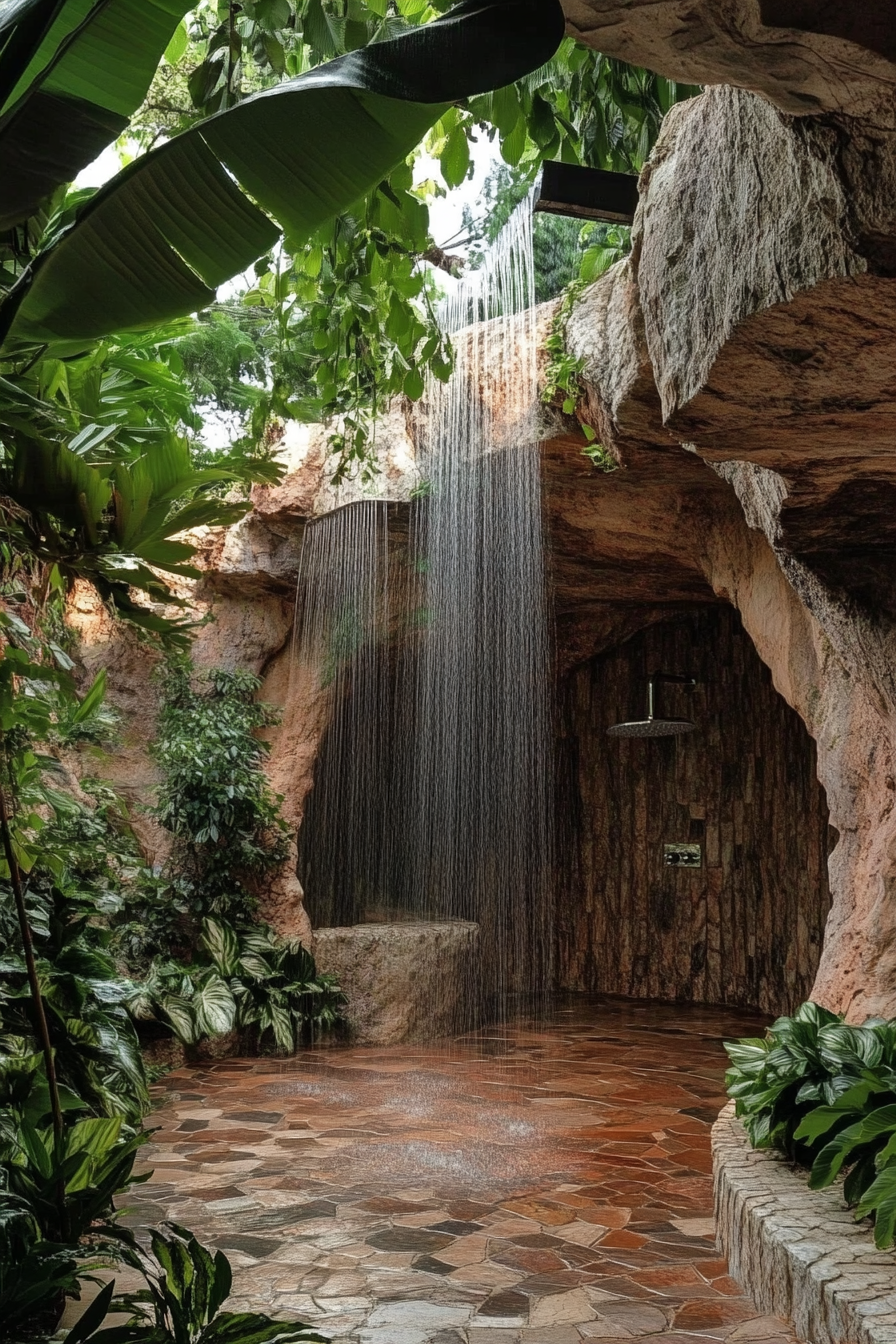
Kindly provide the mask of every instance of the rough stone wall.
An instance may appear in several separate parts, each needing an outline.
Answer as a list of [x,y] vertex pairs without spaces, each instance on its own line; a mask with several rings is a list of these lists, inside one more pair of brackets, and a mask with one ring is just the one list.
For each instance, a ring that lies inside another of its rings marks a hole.
[[[622,465],[619,471],[589,486],[591,527],[579,529],[578,586],[561,594],[561,626],[579,657],[608,646],[606,614],[637,595],[639,573],[649,572],[655,606],[682,601],[683,581],[733,603],[780,693],[803,719],[817,744],[819,773],[840,839],[829,861],[833,905],[813,996],[857,1021],[869,1013],[896,1014],[896,767],[894,763],[896,634],[891,502],[896,484],[896,291],[892,184],[895,141],[886,115],[873,123],[837,116],[792,120],[749,92],[711,89],[671,114],[644,175],[631,259],[587,293],[569,326],[570,346],[586,358],[584,411]],[[641,538],[637,565],[619,566],[621,536]],[[562,522],[568,505],[550,504]]]
[[[565,988],[671,1000],[751,1006],[775,1014],[792,1009],[812,992],[830,901],[827,876],[828,822],[826,801],[817,780],[815,746],[798,717],[774,690],[769,675],[730,607],[721,605],[654,626],[570,673],[561,697],[565,786],[560,807],[562,882],[557,914],[560,985]],[[610,739],[605,731],[612,722],[644,718],[647,676],[657,669],[697,678],[695,690],[657,684],[658,714],[693,719],[697,731],[679,738]],[[702,846],[703,864],[698,870],[663,866],[664,842],[692,842]]]
[[[277,486],[254,487],[248,516],[231,528],[199,529],[189,538],[199,548],[194,562],[204,577],[172,585],[176,595],[186,601],[186,612],[197,624],[191,654],[196,670],[218,667],[247,670],[262,678],[261,697],[283,711],[280,725],[267,731],[271,752],[267,769],[274,790],[283,796],[283,814],[292,831],[290,855],[259,895],[261,915],[284,935],[311,941],[311,929],[296,871],[296,840],[319,746],[332,713],[331,694],[308,666],[299,666],[291,656],[297,581],[305,523],[333,508],[370,495],[370,486],[355,481],[334,488],[325,428],[293,425],[282,446],[283,478]],[[163,862],[169,850],[168,836],[147,813],[159,775],[149,750],[156,736],[163,664],[162,655],[125,623],[113,621],[93,590],[80,584],[70,600],[66,620],[79,639],[79,660],[86,677],[105,667],[108,679],[107,700],[121,715],[120,737],[100,762],[89,760],[86,767],[109,781],[126,801],[136,835],[149,863]],[[419,480],[403,401],[393,406],[378,428],[378,445],[381,473],[375,484],[376,494],[402,504]],[[170,608],[168,616],[184,617],[184,608]]]
[[818,0],[562,0],[570,31],[602,52],[660,72],[676,80],[698,84],[728,84],[760,92],[784,111],[798,115],[835,111],[878,116],[887,109],[896,86],[896,46],[889,0],[862,0],[862,4],[825,3]]

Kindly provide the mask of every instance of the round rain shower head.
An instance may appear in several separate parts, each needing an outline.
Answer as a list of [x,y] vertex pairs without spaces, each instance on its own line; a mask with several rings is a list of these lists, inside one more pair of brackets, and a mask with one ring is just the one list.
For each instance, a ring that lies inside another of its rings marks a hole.
[[655,686],[656,682],[676,683],[691,689],[697,684],[694,678],[660,672],[655,672],[648,679],[647,715],[645,719],[614,724],[607,729],[607,735],[622,738],[646,738],[680,736],[694,731],[696,726],[693,722],[681,719],[663,719],[655,716],[656,698]]
[[693,722],[685,720],[650,719],[619,723],[606,729],[609,736],[624,738],[650,738],[682,735],[694,731],[696,726]]

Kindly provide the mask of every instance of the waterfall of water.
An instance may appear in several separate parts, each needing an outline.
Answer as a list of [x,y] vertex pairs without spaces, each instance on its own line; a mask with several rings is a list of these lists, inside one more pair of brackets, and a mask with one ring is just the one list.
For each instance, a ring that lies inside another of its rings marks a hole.
[[316,926],[352,924],[365,918],[389,856],[370,823],[370,803],[387,785],[391,743],[389,716],[384,710],[391,700],[389,669],[383,653],[390,617],[388,504],[365,499],[341,507],[306,525],[299,565],[293,656],[307,664],[311,675],[332,698],[331,717],[303,827],[303,840],[313,835],[313,842],[302,845],[302,883],[312,895],[312,913]]
[[[531,212],[528,201],[515,213],[482,267],[457,284],[441,314],[455,344],[456,368],[448,384],[429,381],[419,451],[427,490],[412,511],[404,639],[400,641],[362,640],[349,664],[339,660],[336,716],[322,754],[302,831],[300,873],[315,925],[387,917],[475,920],[480,926],[481,976],[466,987],[470,1024],[483,1011],[501,1014],[513,994],[534,995],[548,987],[552,946],[550,881],[553,742],[549,706],[550,666],[542,526]],[[304,588],[321,587],[301,625],[300,643],[322,657],[344,610],[373,612],[371,617],[346,616],[346,629],[383,630],[389,600],[385,533],[370,534],[370,505],[352,505],[314,525]],[[366,527],[367,542],[349,542]],[[315,632],[319,618],[330,634]],[[339,655],[352,651],[342,638]]]
[[431,380],[421,466],[431,486],[415,536],[425,571],[426,603],[432,622],[418,659],[413,807],[415,884],[434,913],[458,915],[479,922],[485,996],[500,1004],[512,991],[533,992],[546,986],[550,963],[552,743],[548,693],[549,665],[539,453],[539,417],[530,204],[526,201],[510,220],[483,267],[462,280],[445,305],[444,322],[455,343],[456,369],[446,386]]

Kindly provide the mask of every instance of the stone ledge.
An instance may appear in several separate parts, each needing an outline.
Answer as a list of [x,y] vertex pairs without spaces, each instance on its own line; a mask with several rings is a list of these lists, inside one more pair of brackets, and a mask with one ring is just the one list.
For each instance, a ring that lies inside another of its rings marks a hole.
[[811,1344],[896,1344],[896,1254],[875,1249],[868,1220],[857,1224],[843,1202],[839,1185],[825,1191],[809,1191],[805,1173],[793,1169],[778,1154],[752,1148],[741,1123],[734,1116],[734,1102],[724,1108],[712,1131],[715,1203],[719,1243],[728,1259],[730,1272],[765,1312],[791,1320],[800,1339]]
[[336,976],[347,998],[346,1017],[355,1043],[381,1046],[424,1041],[452,1035],[475,1024],[470,1019],[470,987],[478,982],[479,925],[463,921],[410,922],[321,928],[314,932],[314,952],[318,968]]

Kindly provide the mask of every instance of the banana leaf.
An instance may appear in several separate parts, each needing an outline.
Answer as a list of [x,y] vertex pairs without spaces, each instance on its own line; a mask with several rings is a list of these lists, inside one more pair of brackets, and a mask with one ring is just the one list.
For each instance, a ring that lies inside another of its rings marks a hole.
[[69,352],[113,331],[145,326],[195,311],[213,301],[217,285],[248,267],[285,231],[292,244],[307,238],[369,191],[411,152],[451,102],[507,84],[548,61],[562,38],[565,22],[557,0],[468,0],[432,23],[342,57],[220,112],[134,162],[90,199],[47,251],[36,259],[0,307],[0,336],[7,351],[26,345],[61,342]]
[[176,27],[193,3],[189,0],[0,0],[0,217],[0,230],[27,219],[56,187],[70,181],[127,127],[130,116],[142,103],[162,55]]

